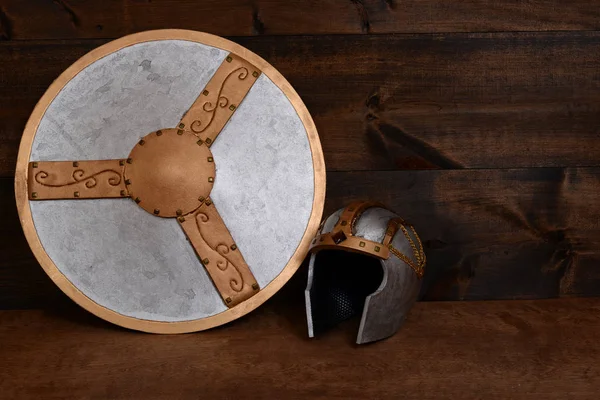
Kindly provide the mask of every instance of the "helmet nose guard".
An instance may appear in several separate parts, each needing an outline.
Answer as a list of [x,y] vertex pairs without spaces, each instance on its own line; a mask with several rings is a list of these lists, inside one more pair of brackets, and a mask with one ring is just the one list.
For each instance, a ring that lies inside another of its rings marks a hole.
[[426,261],[421,242],[414,228],[393,212],[378,203],[368,202],[355,202],[337,211],[324,221],[311,245],[308,280],[305,296],[309,338],[355,315],[362,314],[357,340],[361,344],[383,339],[392,335],[400,328],[408,312],[416,301],[419,294]]

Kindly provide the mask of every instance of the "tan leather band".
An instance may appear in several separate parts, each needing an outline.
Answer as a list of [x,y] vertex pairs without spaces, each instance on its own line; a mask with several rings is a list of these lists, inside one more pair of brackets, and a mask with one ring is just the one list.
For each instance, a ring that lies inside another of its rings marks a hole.
[[211,200],[207,199],[197,210],[187,215],[179,217],[178,220],[198,256],[209,274],[226,305],[232,307],[248,299],[258,292],[260,288],[242,255],[233,240],[230,233]]
[[362,214],[365,211],[369,208],[375,207],[386,208],[385,206],[379,203],[375,202],[364,202],[358,201],[349,204],[342,212],[339,219],[334,228],[333,231],[340,230],[344,232],[348,236],[353,235],[354,227],[357,220]]
[[341,242],[337,243],[331,232],[317,236],[313,241],[309,251],[314,252],[327,249],[335,249],[339,250],[341,248],[351,252],[374,256],[381,259],[388,259],[390,254],[388,247],[384,246],[380,243],[353,236],[347,237]]
[[29,163],[28,176],[28,191],[30,200],[64,199],[84,199],[129,197],[123,175],[124,166],[127,160],[96,160],[92,161],[38,161]]
[[375,202],[353,202],[346,207],[342,212],[338,221],[333,229],[330,233],[321,234],[315,238],[311,244],[310,251],[317,251],[325,249],[336,249],[343,248],[352,252],[374,256],[381,259],[389,259],[389,252],[388,248],[380,243],[375,242],[361,238],[355,237],[353,233],[355,223],[365,210],[372,207],[378,207],[385,208],[382,204]]
[[189,110],[185,113],[177,128],[191,131],[209,146],[213,143],[218,135],[244,98],[261,73],[259,69],[247,61],[233,54],[229,54],[217,70]]

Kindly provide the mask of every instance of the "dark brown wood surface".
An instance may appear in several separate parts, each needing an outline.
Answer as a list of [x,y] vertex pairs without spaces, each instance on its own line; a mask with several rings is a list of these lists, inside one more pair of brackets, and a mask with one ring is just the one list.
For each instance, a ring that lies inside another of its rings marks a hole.
[[517,399],[530,400],[597,399],[600,386],[600,349],[597,342],[600,331],[600,299],[562,299],[558,300],[478,302],[423,302],[416,305],[399,333],[387,340],[359,347],[353,344],[357,331],[356,323],[345,324],[312,340],[307,338],[301,294],[284,289],[259,310],[224,327],[201,333],[176,336],[160,336],[127,331],[104,322],[70,304],[45,310],[0,311],[0,392],[5,399],[37,398],[152,399],[296,399],[317,398],[364,399]]
[[179,28],[205,31],[224,36],[323,34],[365,34],[455,32],[590,30],[600,28],[600,11],[593,0],[542,0],[530,1],[508,0],[255,0],[109,0],[95,1],[73,0],[1,0],[0,5],[0,38],[8,39],[89,38],[111,38],[143,30],[167,28]]
[[[234,38],[240,43],[267,59],[287,77],[306,103],[319,130],[329,171],[459,168],[488,168],[597,166],[600,162],[600,34],[596,32],[553,33],[536,33],[334,36]],[[0,125],[0,176],[12,176],[22,129],[34,106],[51,82],[74,61],[105,41],[16,41],[0,42]]]

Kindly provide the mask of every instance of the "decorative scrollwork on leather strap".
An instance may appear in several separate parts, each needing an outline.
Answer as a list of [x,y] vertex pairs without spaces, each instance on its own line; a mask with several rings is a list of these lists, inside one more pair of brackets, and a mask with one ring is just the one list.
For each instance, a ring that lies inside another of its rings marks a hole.
[[214,205],[208,198],[197,210],[185,216],[180,216],[178,220],[198,256],[227,306],[232,307],[251,297],[260,290],[259,286],[251,271]]
[[228,106],[230,102],[229,98],[222,94],[223,91],[229,79],[237,74],[237,79],[241,81],[247,79],[249,72],[246,67],[240,67],[229,73],[226,77],[221,85],[217,94],[217,100],[213,105],[213,101],[207,100],[202,106],[202,110],[209,114],[209,120],[203,126],[202,121],[202,117],[207,116],[200,113],[198,113],[199,117],[190,124],[190,129],[196,134],[204,132],[212,123],[218,109],[224,109]]
[[229,54],[222,63],[195,102],[183,116],[178,128],[184,130],[188,129],[209,147],[214,141],[229,119],[239,106],[250,89],[261,73],[259,69],[245,60],[233,54]]
[[102,175],[106,175],[106,183],[112,186],[118,186],[121,182],[122,178],[120,172],[112,169],[106,169],[86,176],[85,170],[80,169],[75,169],[71,175],[72,181],[63,182],[54,184],[47,182],[48,178],[53,179],[55,178],[45,171],[40,171],[34,175],[35,181],[41,185],[49,187],[61,187],[81,184],[84,183],[85,187],[89,189],[96,187],[98,183],[97,178]]
[[123,176],[123,168],[124,160],[98,160],[96,161],[50,161],[30,162],[29,167],[29,174],[28,183],[30,200],[56,199],[82,199],[127,197],[128,193]]
[[[207,260],[214,259],[217,267],[220,271],[227,272],[230,267],[236,272],[232,275],[228,273],[229,285],[234,292],[241,292],[244,286],[244,280],[239,270],[227,257],[230,251],[230,247],[226,244],[220,243],[214,248],[214,252],[210,258],[205,258],[202,260]],[[204,229],[209,228],[210,219],[208,215],[202,212],[198,212],[195,216],[196,223],[201,239],[206,243],[208,243]]]

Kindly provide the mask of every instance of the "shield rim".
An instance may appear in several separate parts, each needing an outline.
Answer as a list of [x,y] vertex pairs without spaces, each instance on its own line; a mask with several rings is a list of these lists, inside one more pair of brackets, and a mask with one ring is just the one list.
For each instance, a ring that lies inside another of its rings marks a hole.
[[[257,308],[276,293],[295,273],[306,256],[312,239],[316,233],[323,213],[326,182],[325,166],[322,148],[315,124],[302,100],[286,79],[272,66],[259,56],[240,45],[218,36],[202,32],[177,29],[162,29],[131,34],[109,42],[85,54],[65,70],[49,87],[36,105],[25,126],[18,153],[15,177],[15,197],[21,224],[27,241],[35,257],[51,280],[69,297],[80,306],[95,315],[114,324],[127,328],[146,332],[170,334],[194,332],[208,329],[225,324],[243,316]],[[45,251],[35,229],[27,194],[28,165],[33,141],[39,125],[48,107],[63,88],[73,78],[84,69],[105,56],[135,44],[161,40],[182,40],[200,43],[225,50],[240,56],[258,67],[286,96],[296,111],[306,130],[312,155],[314,178],[314,194],[311,214],[303,236],[291,258],[276,278],[254,296],[234,307],[212,316],[195,320],[172,322],[155,321],[126,316],[94,302],[69,281],[56,266]]]

